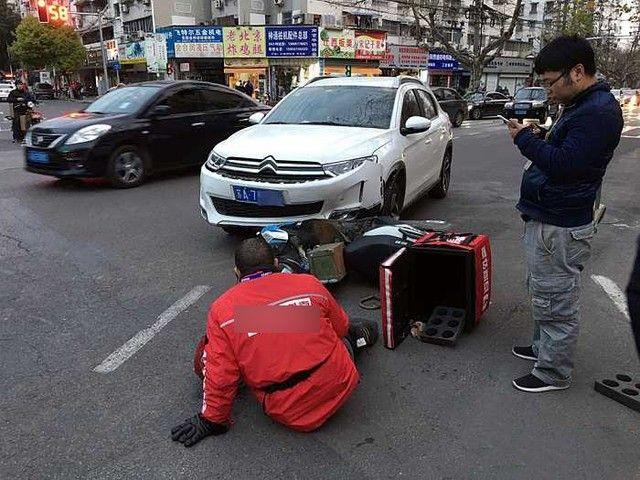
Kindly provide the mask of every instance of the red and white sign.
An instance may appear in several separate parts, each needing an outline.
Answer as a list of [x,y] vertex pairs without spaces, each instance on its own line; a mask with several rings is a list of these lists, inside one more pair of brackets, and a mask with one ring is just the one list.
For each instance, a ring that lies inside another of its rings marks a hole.
[[355,31],[355,46],[356,44],[355,55],[355,59],[367,59],[380,60],[385,57],[387,36],[386,32],[372,31]]
[[380,61],[380,68],[401,68],[424,69],[428,69],[428,54],[427,50],[421,47],[414,46],[388,45],[384,59]]

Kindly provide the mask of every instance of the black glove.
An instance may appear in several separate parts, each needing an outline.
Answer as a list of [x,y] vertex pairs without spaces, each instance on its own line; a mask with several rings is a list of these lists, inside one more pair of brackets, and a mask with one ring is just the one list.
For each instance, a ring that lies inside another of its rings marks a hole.
[[226,433],[229,429],[228,425],[211,422],[200,415],[201,414],[197,414],[186,420],[181,424],[173,428],[171,432],[172,436],[172,440],[183,443],[185,447],[190,447],[209,435],[218,435]]

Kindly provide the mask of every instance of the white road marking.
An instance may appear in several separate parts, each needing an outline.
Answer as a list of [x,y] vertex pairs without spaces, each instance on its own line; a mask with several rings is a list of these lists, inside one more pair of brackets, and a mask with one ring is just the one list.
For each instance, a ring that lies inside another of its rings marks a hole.
[[625,294],[614,281],[604,276],[598,275],[590,275],[593,281],[602,287],[605,292],[610,298],[619,311],[628,319],[630,318]]
[[139,350],[158,333],[163,328],[175,318],[204,295],[212,287],[201,285],[195,287],[183,297],[177,301],[161,314],[153,325],[146,329],[140,331],[118,349],[112,353],[99,365],[92,370],[98,373],[109,373],[115,370]]

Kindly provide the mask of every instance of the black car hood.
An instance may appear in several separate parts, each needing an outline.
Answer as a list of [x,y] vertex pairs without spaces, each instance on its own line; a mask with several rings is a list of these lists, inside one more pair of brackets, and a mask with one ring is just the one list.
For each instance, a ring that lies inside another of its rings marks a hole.
[[131,114],[99,114],[87,112],[75,112],[59,117],[44,121],[33,129],[43,133],[72,133],[84,127],[96,124],[102,124],[115,125],[121,123],[126,119],[131,118]]

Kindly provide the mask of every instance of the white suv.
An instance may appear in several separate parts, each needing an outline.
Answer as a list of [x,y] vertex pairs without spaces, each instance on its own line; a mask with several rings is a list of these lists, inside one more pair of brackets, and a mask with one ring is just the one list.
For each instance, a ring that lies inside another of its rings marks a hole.
[[314,218],[347,219],[374,213],[398,216],[403,208],[426,193],[435,198],[445,198],[449,186],[452,155],[452,131],[449,119],[429,90],[416,79],[406,77],[380,78],[320,77],[293,91],[266,115],[257,112],[249,121],[257,124],[236,133],[215,147],[201,170],[200,203],[202,216],[210,223],[232,232],[236,227],[255,226]]

